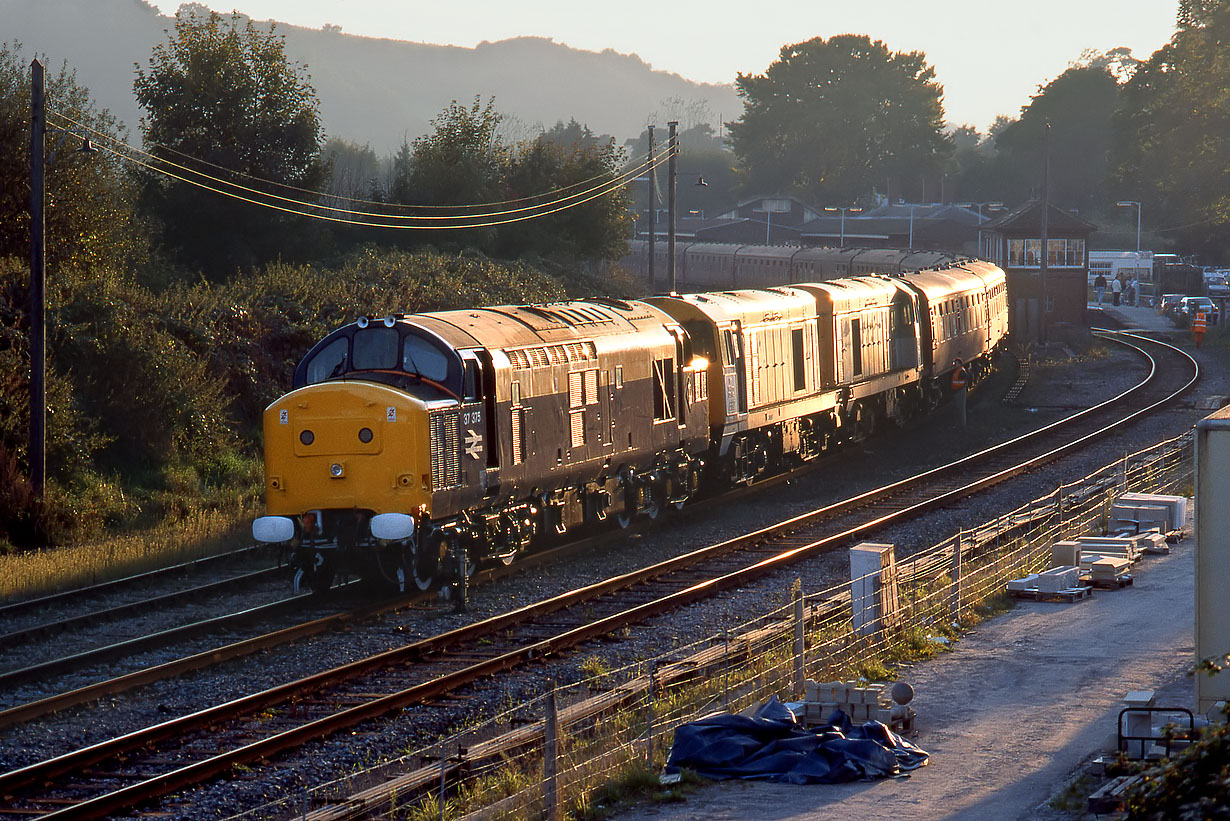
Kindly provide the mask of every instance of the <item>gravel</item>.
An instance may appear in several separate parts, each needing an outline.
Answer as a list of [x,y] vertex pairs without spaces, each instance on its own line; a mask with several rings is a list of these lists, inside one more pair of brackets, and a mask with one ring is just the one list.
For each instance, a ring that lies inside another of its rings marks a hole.
[[[582,557],[564,567],[531,570],[472,591],[469,614],[405,611],[335,635],[324,636],[154,685],[95,705],[88,705],[0,732],[0,766],[7,770],[266,687],[375,653],[619,573],[812,509],[816,505],[912,472],[916,467],[971,450],[1118,393],[1141,378],[1145,369],[1134,355],[1113,348],[1104,355],[1035,366],[1025,391],[1013,407],[997,402],[1011,376],[1005,373],[970,396],[968,429],[960,432],[948,407],[908,430],[886,430],[861,448],[849,449],[823,468],[738,505],[694,515],[684,510],[641,534],[632,533],[615,548]],[[427,743],[447,728],[539,695],[552,682],[581,680],[580,661],[595,655],[611,669],[658,654],[667,642],[687,642],[717,633],[785,602],[791,582],[800,577],[805,591],[829,588],[847,572],[845,556],[824,556],[646,625],[618,641],[583,649],[567,660],[472,686],[466,700],[446,710],[407,709],[395,717],[315,744],[237,779],[216,782],[186,793],[174,814],[191,819],[227,817],[391,759]],[[1209,412],[1195,409],[1190,398],[1074,455],[955,505],[875,535],[907,552],[932,546],[957,530],[984,522],[1141,448],[1181,434]],[[1227,376],[1208,367],[1197,397],[1230,393]],[[1214,364],[1218,351],[1209,347],[1196,352],[1205,364]]]

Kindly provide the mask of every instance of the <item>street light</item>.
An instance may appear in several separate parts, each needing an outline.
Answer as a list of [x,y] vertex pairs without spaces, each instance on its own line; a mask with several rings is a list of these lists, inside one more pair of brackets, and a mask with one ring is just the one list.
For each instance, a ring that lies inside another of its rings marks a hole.
[[1136,249],[1138,256],[1140,251],[1141,225],[1141,215],[1142,207],[1140,202],[1136,201],[1119,201],[1116,206],[1123,207],[1128,207],[1135,206],[1137,210],[1137,230]]
[[982,254],[984,250],[982,246],[982,235],[981,226],[984,220],[982,210],[984,206],[991,211],[1004,209],[1004,202],[995,201],[995,202],[964,203],[960,206],[965,208],[976,207],[978,218],[978,253]]
[[845,238],[844,227],[845,215],[847,211],[856,213],[861,211],[862,207],[825,207],[824,210],[829,212],[840,211],[841,217],[841,233],[840,244],[843,248],[845,245]]

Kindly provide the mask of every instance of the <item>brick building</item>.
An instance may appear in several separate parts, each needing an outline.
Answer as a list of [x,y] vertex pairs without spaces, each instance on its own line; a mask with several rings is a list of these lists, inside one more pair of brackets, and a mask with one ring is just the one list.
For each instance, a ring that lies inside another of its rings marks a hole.
[[[1047,252],[1043,266],[1041,234],[1041,201],[1030,200],[996,219],[982,224],[982,257],[997,264],[1006,271],[1009,300],[1009,325],[1012,336],[1019,341],[1035,341],[1085,332],[1088,279],[1087,239],[1097,227],[1075,214],[1050,203],[1047,210]],[[1045,314],[1041,311],[1045,283]]]

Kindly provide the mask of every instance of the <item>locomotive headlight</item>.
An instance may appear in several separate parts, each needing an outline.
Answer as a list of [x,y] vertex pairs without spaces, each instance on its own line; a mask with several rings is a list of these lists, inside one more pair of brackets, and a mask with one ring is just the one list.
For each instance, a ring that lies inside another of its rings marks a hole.
[[391,328],[395,326],[396,322],[396,318],[393,315],[387,316],[383,319],[383,324],[387,327]]
[[361,442],[365,444],[370,443],[374,436],[373,432],[370,428],[364,427],[358,433],[358,437]]
[[314,433],[310,430],[306,429],[301,432],[299,437],[302,444],[308,446],[312,444],[314,440]]
[[334,478],[342,478],[344,473],[343,465],[339,463],[333,463],[330,467],[330,475]]

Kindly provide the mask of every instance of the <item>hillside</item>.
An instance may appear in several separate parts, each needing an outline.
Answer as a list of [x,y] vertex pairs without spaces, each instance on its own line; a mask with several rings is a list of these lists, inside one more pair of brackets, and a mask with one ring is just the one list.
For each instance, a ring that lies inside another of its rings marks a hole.
[[[677,75],[657,71],[635,55],[577,50],[544,38],[519,38],[464,48],[364,37],[279,24],[276,30],[285,36],[288,57],[307,66],[320,101],[326,134],[370,146],[379,154],[393,152],[403,139],[426,133],[429,121],[454,99],[468,104],[476,96],[495,97],[497,109],[531,127],[574,118],[598,133],[611,133],[621,140],[639,134],[648,117],[655,113],[659,126],[675,115],[684,127],[692,125],[683,111],[672,111],[664,101],[675,99],[684,105],[703,100],[716,131],[717,118],[736,119],[743,108],[732,87],[693,83]],[[44,55],[53,71],[66,59],[101,106],[120,116],[136,133],[140,114],[132,95],[134,64],[146,64],[152,47],[165,38],[174,21],[141,0],[0,0],[0,36],[23,43],[26,56]]]

